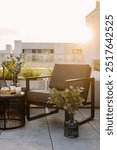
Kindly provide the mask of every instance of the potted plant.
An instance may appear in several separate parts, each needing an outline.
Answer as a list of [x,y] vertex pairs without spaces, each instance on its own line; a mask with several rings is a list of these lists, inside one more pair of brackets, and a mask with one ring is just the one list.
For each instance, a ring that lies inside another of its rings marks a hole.
[[69,137],[73,138],[78,136],[78,123],[75,119],[74,121],[74,112],[78,110],[79,106],[81,106],[83,101],[85,100],[81,97],[81,93],[85,89],[71,86],[70,87],[62,91],[58,90],[55,88],[52,89],[50,93],[49,103],[55,104],[56,107],[61,108],[65,110],[65,114],[64,131],[64,135]]
[[18,76],[19,75],[21,71],[22,61],[22,56],[21,55],[17,56],[13,56],[11,53],[10,57],[6,57],[8,58],[2,62],[2,66],[6,69],[8,70],[11,75],[13,82],[13,84],[15,87],[17,82]]
[[29,67],[24,67],[21,72],[21,76],[24,78],[31,77],[39,76],[43,73],[40,71],[36,71]]

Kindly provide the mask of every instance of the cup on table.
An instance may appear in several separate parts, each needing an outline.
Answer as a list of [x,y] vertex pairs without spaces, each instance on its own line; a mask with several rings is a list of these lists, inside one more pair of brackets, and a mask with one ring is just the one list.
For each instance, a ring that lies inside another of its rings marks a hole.
[[9,90],[9,87],[1,87],[1,90]]
[[16,90],[16,86],[11,85],[10,88],[11,91]]
[[21,93],[21,87],[17,87],[15,88],[16,92],[17,93]]

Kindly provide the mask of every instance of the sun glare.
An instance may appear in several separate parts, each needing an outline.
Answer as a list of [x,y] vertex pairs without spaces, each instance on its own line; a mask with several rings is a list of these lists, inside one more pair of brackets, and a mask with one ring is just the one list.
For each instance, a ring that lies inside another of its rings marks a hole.
[[[31,1],[25,0],[21,0],[17,2],[16,0],[10,0],[12,1],[4,0],[0,0],[1,3],[2,1],[2,5],[0,5],[0,21],[1,19],[0,28],[0,33],[3,32],[0,35],[0,50],[2,46],[4,48],[6,44],[10,44],[14,43],[14,40],[19,40],[39,42],[69,42],[73,41],[85,43],[86,42],[91,39],[91,34],[90,30],[86,27],[84,26],[85,24],[84,20],[86,15],[95,8],[95,0],[90,0],[90,3],[86,0],[83,1],[79,0],[68,0],[70,1],[65,0],[59,1],[61,0],[48,0],[50,1],[44,0],[29,0]],[[22,7],[22,12],[21,10]],[[3,11],[6,10],[8,11]]]
[[82,43],[85,43],[91,40],[92,34],[90,28],[86,26],[82,31],[82,35],[80,39],[81,44]]

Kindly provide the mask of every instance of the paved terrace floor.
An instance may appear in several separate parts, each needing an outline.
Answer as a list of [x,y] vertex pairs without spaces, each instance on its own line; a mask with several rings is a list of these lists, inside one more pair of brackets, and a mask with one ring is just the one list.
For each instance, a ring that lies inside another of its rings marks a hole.
[[[100,134],[99,136],[100,128],[99,130],[100,126],[99,120],[100,110],[96,109],[95,119],[89,122],[79,126],[79,137],[74,139],[64,137],[64,124],[63,126],[64,118],[64,111],[58,111],[60,112],[47,117],[31,121],[26,121],[26,123],[25,127],[20,128],[11,130],[0,131],[0,150],[99,150],[100,148]],[[87,116],[89,110],[83,109],[79,111],[82,112],[82,115],[76,112],[75,119],[79,120],[77,119]]]

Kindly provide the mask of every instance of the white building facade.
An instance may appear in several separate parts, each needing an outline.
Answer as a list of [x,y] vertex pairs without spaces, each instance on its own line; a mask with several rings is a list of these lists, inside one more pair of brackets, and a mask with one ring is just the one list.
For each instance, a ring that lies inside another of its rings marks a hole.
[[[6,45],[6,50],[0,50],[0,63],[1,65],[1,62],[7,58],[12,52],[12,46],[10,45]],[[0,66],[0,67],[1,67],[2,66]]]
[[83,53],[83,49],[81,49],[81,45],[80,44],[70,43],[25,43],[21,41],[15,41],[14,47],[14,52],[15,54],[19,54],[22,53],[24,57],[25,65],[31,66],[34,67],[39,67],[37,66],[46,67],[51,67],[56,63],[84,63]]
[[91,64],[93,60],[99,60],[100,58],[100,3],[98,0],[96,3],[96,8],[86,16],[86,22],[88,27],[90,28],[92,36],[91,35],[91,39],[90,41],[86,43],[85,50],[85,58],[87,58],[87,62]]
[[[96,2],[96,8],[86,16],[86,22],[92,32],[92,37],[90,41],[84,44],[76,43],[29,43],[23,42],[20,40],[14,41],[14,49],[13,53],[16,54],[23,54],[25,65],[32,67],[50,67],[54,65],[56,63],[87,63],[91,65],[93,61],[98,59],[99,61],[100,55],[100,2]],[[0,51],[0,61],[2,61],[8,55],[12,52],[12,48],[10,45],[6,45],[6,51]]]

